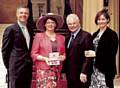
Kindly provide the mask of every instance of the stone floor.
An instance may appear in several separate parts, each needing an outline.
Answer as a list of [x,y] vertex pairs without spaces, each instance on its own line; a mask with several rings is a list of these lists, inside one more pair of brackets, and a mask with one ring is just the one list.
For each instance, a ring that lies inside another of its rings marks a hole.
[[[7,71],[6,70],[3,64],[1,53],[0,54],[0,88],[8,88],[5,86],[7,86],[5,82],[5,76]],[[0,50],[1,52],[1,48]]]
[[1,45],[2,37],[3,33],[5,28],[11,24],[0,24],[0,43]]

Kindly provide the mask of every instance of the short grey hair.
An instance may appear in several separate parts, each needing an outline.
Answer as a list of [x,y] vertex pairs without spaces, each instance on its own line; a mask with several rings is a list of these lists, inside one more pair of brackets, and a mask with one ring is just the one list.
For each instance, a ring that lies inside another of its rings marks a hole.
[[69,19],[73,19],[77,21],[80,21],[79,17],[77,17],[79,16],[73,13],[71,14],[69,14],[66,19],[66,23],[67,21],[68,23]]

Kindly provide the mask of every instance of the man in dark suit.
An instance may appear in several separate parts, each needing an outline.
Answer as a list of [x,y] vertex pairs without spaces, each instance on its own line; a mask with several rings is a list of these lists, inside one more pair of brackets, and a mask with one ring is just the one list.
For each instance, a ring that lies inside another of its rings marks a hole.
[[9,73],[9,81],[8,85],[9,83],[9,88],[30,88],[32,76],[32,60],[30,56],[31,45],[32,43],[32,38],[31,33],[32,35],[32,30],[28,27],[28,23],[27,22],[29,15],[29,9],[27,7],[21,6],[19,7],[18,7],[16,12],[17,22],[14,24],[6,28],[3,35],[2,46],[2,55],[5,67],[6,67]]
[[[90,82],[90,77],[92,72],[92,68],[93,58],[85,57],[84,52],[86,50],[93,50],[93,48],[92,37],[90,33],[83,31],[80,25],[80,21],[77,15],[75,14],[72,14],[68,15],[66,20],[70,33],[70,35],[66,37],[66,42],[65,40],[66,46],[66,58],[67,56],[65,63],[64,62],[63,73],[65,70],[66,74],[68,83],[68,88],[89,88]],[[72,39],[73,37],[73,41]]]

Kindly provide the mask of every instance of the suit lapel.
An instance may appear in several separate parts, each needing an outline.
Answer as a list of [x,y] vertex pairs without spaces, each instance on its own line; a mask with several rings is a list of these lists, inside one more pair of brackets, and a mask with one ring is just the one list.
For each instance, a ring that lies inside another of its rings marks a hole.
[[[71,55],[75,48],[74,46],[76,46],[79,40],[79,44],[81,42],[83,38],[82,37],[82,29],[80,29],[80,30],[76,36],[75,38],[71,49],[67,49],[69,53],[69,55]],[[70,38],[70,35],[66,41],[68,45],[68,43]]]
[[21,37],[25,40],[24,34],[23,34],[22,30],[18,24],[16,24],[16,28],[18,31],[19,34],[20,32]]
[[27,45],[26,40],[22,31],[22,30],[18,24],[16,24],[16,29],[17,29],[20,36],[18,37],[21,37],[21,41],[18,42],[24,43],[26,48],[28,49]]

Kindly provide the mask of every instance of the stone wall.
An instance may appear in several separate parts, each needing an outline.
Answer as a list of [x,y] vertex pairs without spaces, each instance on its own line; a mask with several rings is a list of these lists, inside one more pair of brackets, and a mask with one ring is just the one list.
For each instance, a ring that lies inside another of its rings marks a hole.
[[10,24],[0,24],[0,48],[1,46],[1,45],[3,34],[4,31],[7,26],[12,25]]

